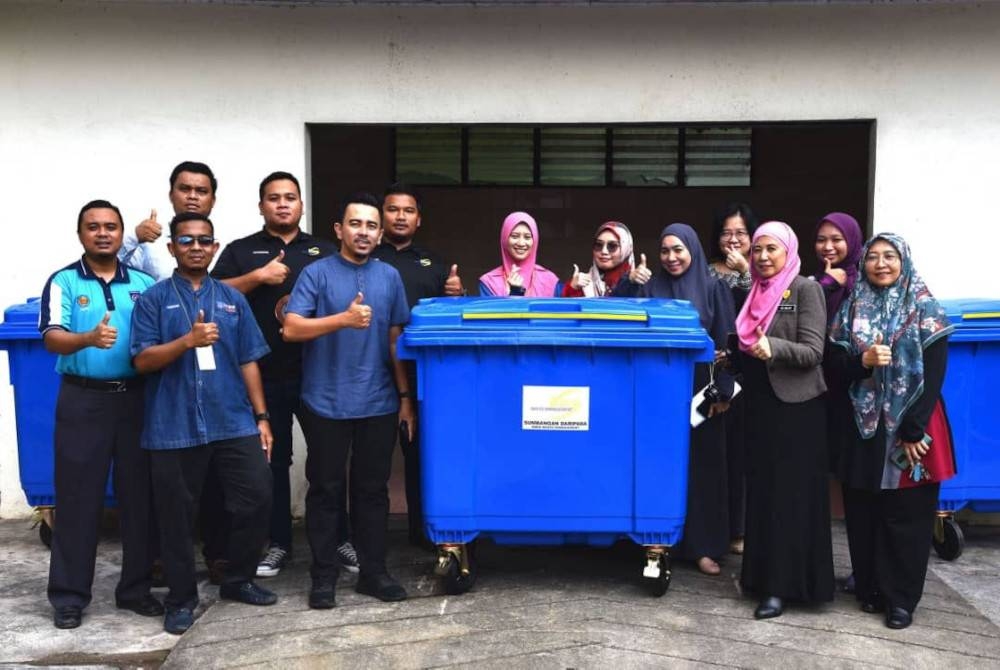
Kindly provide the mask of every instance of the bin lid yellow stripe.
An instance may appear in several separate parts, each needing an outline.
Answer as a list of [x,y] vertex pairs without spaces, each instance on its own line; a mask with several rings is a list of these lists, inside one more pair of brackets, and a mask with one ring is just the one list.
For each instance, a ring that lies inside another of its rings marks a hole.
[[645,314],[582,313],[578,312],[498,312],[494,313],[484,312],[476,312],[474,313],[463,313],[463,320],[497,320],[528,319],[573,320],[618,321],[647,322],[649,317]]
[[963,320],[980,319],[987,319],[1000,318],[1000,311],[996,311],[994,312],[981,312],[963,313],[962,316]]

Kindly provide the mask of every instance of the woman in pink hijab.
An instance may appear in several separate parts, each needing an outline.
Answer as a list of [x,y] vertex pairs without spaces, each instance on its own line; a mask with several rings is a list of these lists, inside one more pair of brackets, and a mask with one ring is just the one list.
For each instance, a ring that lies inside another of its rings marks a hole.
[[538,229],[534,218],[523,212],[514,212],[506,217],[501,228],[500,237],[500,245],[502,264],[480,277],[479,286],[480,295],[503,297],[511,296],[552,297],[561,294],[561,285],[555,274],[536,263],[538,244]]
[[828,489],[825,384],[822,368],[827,321],[825,296],[819,283],[799,275],[798,239],[786,223],[772,221],[759,226],[753,236],[750,254],[752,287],[735,323],[739,341],[738,367],[743,374],[746,430],[746,496],[745,542],[741,581],[743,588],[760,598],[754,616],[759,619],[781,616],[786,601],[813,603],[833,600],[834,585]]

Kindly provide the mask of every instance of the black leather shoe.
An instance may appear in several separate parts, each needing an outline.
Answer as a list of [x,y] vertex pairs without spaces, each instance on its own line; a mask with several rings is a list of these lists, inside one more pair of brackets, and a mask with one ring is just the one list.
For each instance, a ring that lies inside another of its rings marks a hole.
[[892,629],[904,629],[910,626],[912,622],[912,614],[908,611],[899,607],[891,607],[888,611],[886,617],[886,626]]
[[77,606],[61,606],[54,609],[53,621],[56,628],[63,629],[72,629],[80,626],[82,618],[82,609]]
[[405,600],[407,596],[405,589],[387,573],[372,575],[366,575],[362,574],[359,578],[355,589],[357,593],[373,596],[380,600],[387,602],[393,602]]
[[336,606],[335,593],[335,583],[332,581],[313,579],[308,598],[308,606],[313,609],[331,609]]
[[164,628],[165,632],[176,635],[184,634],[193,624],[193,614],[192,609],[182,608],[172,610],[168,610],[165,615],[164,624]]
[[765,619],[779,617],[783,612],[783,603],[780,598],[771,596],[762,600],[754,612],[755,619]]
[[149,617],[160,616],[164,614],[164,607],[152,594],[147,594],[141,598],[134,600],[116,600],[116,608],[121,609],[128,610],[140,615]]
[[866,613],[879,613],[885,611],[885,605],[880,595],[875,595],[861,600],[860,605],[861,610]]
[[272,592],[257,585],[251,581],[244,582],[224,584],[219,587],[219,595],[221,599],[238,601],[247,604],[261,606],[274,605],[277,601],[277,596]]

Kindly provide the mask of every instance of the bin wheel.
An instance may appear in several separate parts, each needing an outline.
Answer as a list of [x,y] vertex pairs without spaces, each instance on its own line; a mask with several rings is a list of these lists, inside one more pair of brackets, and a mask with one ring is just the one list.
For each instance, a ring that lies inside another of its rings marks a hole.
[[957,521],[952,517],[938,518],[933,539],[933,547],[940,558],[949,561],[954,561],[962,555],[964,548],[964,535]]
[[40,541],[47,547],[51,549],[52,537],[53,532],[51,527],[43,520],[39,522],[38,528]]
[[649,594],[655,597],[662,597],[667,591],[670,585],[671,579],[671,564],[670,557],[666,554],[662,554],[659,559],[659,575],[656,577],[642,577],[643,585]]
[[460,595],[465,593],[470,590],[475,583],[476,579],[476,572],[474,566],[470,564],[469,575],[462,575],[461,568],[458,560],[453,554],[450,559],[447,571],[443,578],[443,584],[445,592],[449,595]]

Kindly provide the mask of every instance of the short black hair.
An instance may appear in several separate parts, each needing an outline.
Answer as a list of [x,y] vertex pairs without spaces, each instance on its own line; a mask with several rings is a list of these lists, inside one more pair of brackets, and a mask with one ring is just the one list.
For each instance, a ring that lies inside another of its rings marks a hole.
[[170,189],[172,190],[180,173],[184,172],[188,172],[205,175],[209,178],[213,196],[217,191],[217,181],[210,167],[204,163],[192,161],[185,161],[178,164],[171,173],[170,178]]
[[214,225],[208,216],[195,212],[182,212],[174,216],[171,220],[169,226],[171,239],[175,237],[177,228],[182,223],[193,221],[202,221],[207,222],[214,236]]
[[726,220],[733,216],[740,216],[743,220],[747,228],[747,231],[751,238],[759,224],[758,218],[748,204],[740,202],[730,202],[723,207],[716,211],[715,215],[711,241],[714,252],[713,256],[719,255],[718,244],[721,237]]
[[383,206],[386,199],[392,195],[404,195],[412,197],[415,201],[418,212],[422,211],[422,206],[421,199],[417,191],[412,187],[402,182],[395,182],[386,187],[383,196]]
[[117,215],[121,224],[124,225],[123,218],[119,209],[107,200],[99,199],[95,199],[85,204],[79,211],[77,225],[77,232],[80,233],[82,226],[82,217],[88,210],[95,209],[112,209]]
[[359,204],[373,207],[378,211],[381,220],[381,204],[377,197],[370,192],[360,191],[352,194],[344,199],[341,211],[340,221],[343,222],[347,207],[353,204]]
[[274,171],[262,180],[259,187],[259,199],[263,203],[265,188],[269,183],[280,180],[288,180],[294,183],[300,197],[301,197],[301,188],[299,182],[295,176],[288,172],[280,171]]

